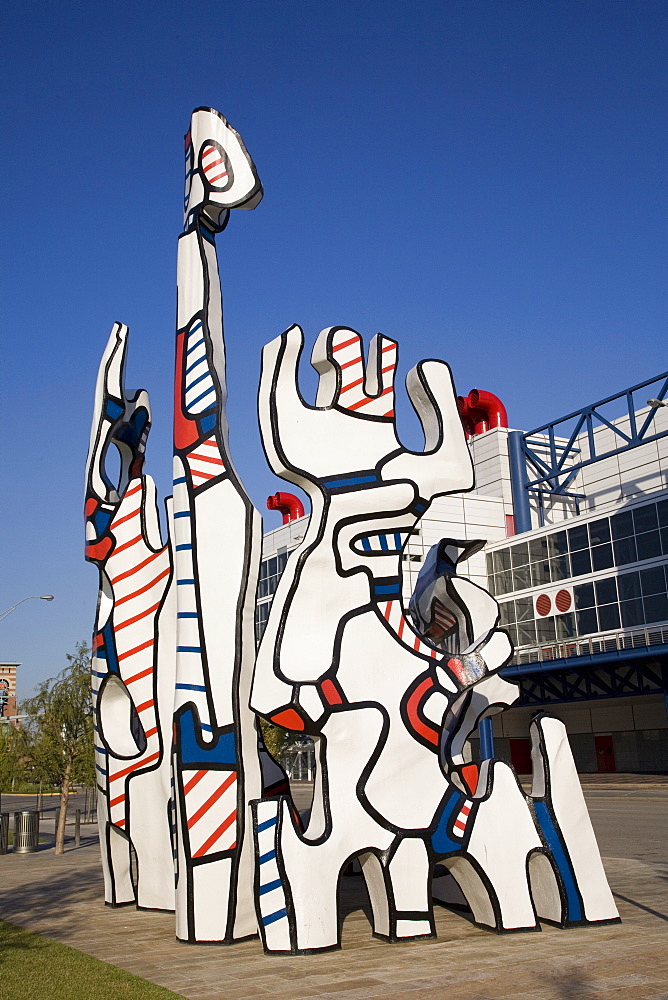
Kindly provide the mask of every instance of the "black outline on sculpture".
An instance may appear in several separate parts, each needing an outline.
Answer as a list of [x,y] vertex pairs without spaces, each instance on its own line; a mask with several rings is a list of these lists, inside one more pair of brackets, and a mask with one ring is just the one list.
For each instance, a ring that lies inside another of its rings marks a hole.
[[[501,761],[466,764],[462,748],[481,720],[512,705],[518,689],[497,674],[513,652],[508,634],[499,627],[499,606],[487,591],[458,574],[456,566],[484,544],[479,540],[441,540],[440,597],[419,608],[418,587],[408,612],[402,601],[402,553],[433,499],[473,488],[473,469],[459,418],[451,370],[442,360],[421,360],[406,378],[407,393],[424,432],[424,451],[404,449],[396,434],[393,401],[399,344],[377,333],[365,359],[361,335],[342,325],[321,331],[310,360],[320,376],[315,406],[305,402],[298,385],[303,332],[294,325],[264,350],[259,400],[263,448],[274,472],[309,493],[313,512],[303,541],[289,562],[276,592],[255,666],[254,611],[260,556],[260,519],[236,474],[228,448],[223,320],[215,238],[228,225],[231,208],[253,209],[262,197],[262,185],[239,134],[213,108],[196,108],[186,140],[185,228],[179,240],[173,499],[166,500],[168,542],[162,542],[155,488],[142,469],[151,416],[146,392],[124,393],[127,329],[115,323],[100,369],[86,479],[87,558],[98,566],[100,582],[93,664],[97,762],[105,893],[108,904],[176,910],[177,939],[190,943],[230,943],[260,934],[266,951],[291,955],[339,948],[338,883],[352,861],[359,860],[373,909],[373,935],[391,943],[435,936],[434,902],[470,908],[476,925],[499,932],[540,930],[539,919],[565,926],[618,921],[593,834],[561,723],[544,715],[533,722],[534,788],[528,805],[514,770]],[[251,708],[277,725],[313,736],[318,760],[314,807],[306,830],[291,800],[287,776],[267,752]],[[308,643],[313,557],[317,584],[328,588],[318,641]],[[161,572],[132,591],[118,585],[155,561]],[[372,656],[385,657],[386,675],[367,677],[364,642]],[[112,483],[104,463],[112,445],[121,453],[119,480]],[[324,929],[320,938],[308,924],[308,908],[316,895]],[[129,677],[119,662],[143,651],[147,665]],[[141,554],[123,558],[124,571],[114,576],[110,563],[140,542]],[[145,642],[127,650],[128,629],[140,622]],[[162,840],[157,862],[145,846],[154,829]],[[130,685],[150,677],[152,698],[136,695]],[[562,790],[576,787],[580,798],[564,812]],[[192,831],[207,814],[212,826],[202,842]],[[509,864],[515,871],[512,893],[497,872]],[[221,576],[220,566],[235,548],[237,565]],[[134,848],[140,873],[134,886],[130,854]],[[302,435],[295,434],[292,407],[302,418]],[[109,792],[110,781],[122,779],[118,794]],[[314,862],[318,878],[304,884]],[[139,535],[126,535],[138,517]],[[422,787],[430,806],[414,797]]]

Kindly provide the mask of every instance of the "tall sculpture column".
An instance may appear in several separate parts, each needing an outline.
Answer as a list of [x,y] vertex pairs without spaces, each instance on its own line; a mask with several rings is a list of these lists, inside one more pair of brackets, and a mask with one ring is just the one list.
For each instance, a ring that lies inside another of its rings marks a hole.
[[261,519],[245,492],[230,458],[225,410],[226,392],[222,302],[214,235],[225,227],[232,207],[254,208],[262,196],[260,181],[240,137],[216,111],[196,109],[186,141],[185,229],[178,244],[178,294],[174,416],[174,494],[172,528],[177,626],[173,768],[177,831],[176,924],[180,940],[230,942],[257,932],[252,893],[253,840],[248,831],[248,799],[258,796],[261,786],[255,722],[248,705],[254,658],[254,605],[261,546]]

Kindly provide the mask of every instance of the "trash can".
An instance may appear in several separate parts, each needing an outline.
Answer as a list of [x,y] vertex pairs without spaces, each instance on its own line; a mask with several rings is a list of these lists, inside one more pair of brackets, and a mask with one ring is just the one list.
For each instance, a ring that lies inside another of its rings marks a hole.
[[14,853],[29,853],[36,852],[38,848],[39,838],[39,811],[35,810],[26,810],[14,813],[14,838],[13,849]]
[[7,854],[8,848],[9,820],[9,813],[0,813],[0,855]]

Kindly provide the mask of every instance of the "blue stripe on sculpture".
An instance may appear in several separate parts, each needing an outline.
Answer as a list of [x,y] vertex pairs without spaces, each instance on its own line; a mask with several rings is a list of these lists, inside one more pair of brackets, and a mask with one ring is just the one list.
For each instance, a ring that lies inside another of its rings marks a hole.
[[187,349],[186,354],[189,354],[196,349],[201,345],[204,343],[204,337],[202,337],[199,341]]
[[186,368],[185,373],[187,376],[195,368],[201,364],[206,361],[206,355],[204,355],[200,358],[199,358]]
[[105,415],[111,419],[114,420],[118,419],[124,411],[124,407],[111,399],[107,399],[105,406]]
[[191,381],[186,383],[186,392],[188,392],[195,386],[207,378],[211,379],[210,373],[207,369],[204,373],[200,375]]
[[202,400],[208,395],[212,393],[215,395],[215,389],[213,385],[201,394],[193,400],[186,404],[186,409],[189,411],[196,404]]
[[377,481],[377,477],[372,475],[342,478],[336,478],[324,481],[323,485],[328,489],[332,489],[342,487],[358,485],[375,482]]
[[259,895],[262,895],[274,890],[274,889],[282,887],[282,883],[280,879],[277,879],[260,886],[259,891]]
[[[179,717],[177,744],[180,751],[180,762],[182,766],[194,765],[205,768],[213,764],[225,764],[235,766],[237,762],[234,732],[230,731],[220,735],[215,743],[205,747],[200,746],[196,737],[197,729],[204,729],[203,725],[196,722],[194,712],[190,710],[185,712]],[[189,689],[194,689],[197,687],[177,684],[176,688]]]
[[567,920],[572,921],[578,921],[582,919],[582,908],[572,867],[566,855],[560,834],[555,826],[546,804],[544,802],[534,801],[535,814],[541,830],[558,868],[567,898]]
[[202,433],[208,433],[215,429],[217,419],[215,414],[211,414],[203,417],[199,420],[199,425]]
[[280,910],[273,913],[262,918],[263,925],[266,926],[282,918],[287,916],[287,910],[284,908]]
[[102,630],[103,637],[108,669],[114,673],[120,673],[120,669],[117,657],[114,636],[112,621],[107,621]]
[[461,851],[462,847],[461,841],[455,841],[447,833],[449,822],[454,812],[459,810],[465,801],[464,796],[453,790],[447,796],[439,818],[438,825],[431,838],[432,848],[436,854],[442,856],[455,851]]

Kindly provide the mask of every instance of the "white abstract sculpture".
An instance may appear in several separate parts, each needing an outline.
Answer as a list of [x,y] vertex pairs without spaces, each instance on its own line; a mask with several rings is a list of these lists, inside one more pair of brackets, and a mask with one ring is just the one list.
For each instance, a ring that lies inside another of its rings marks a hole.
[[[171,806],[170,765],[175,649],[175,622],[171,551],[161,538],[154,482],[141,472],[151,419],[148,396],[142,390],[129,400],[123,388],[128,328],[115,323],[100,366],[86,475],[86,558],[98,565],[100,581],[92,660],[98,805],[106,901],[112,905],[135,902],[143,908],[174,910],[172,846],[169,815]],[[113,446],[120,454],[120,470],[114,483],[107,472],[109,451]],[[131,848],[137,853],[137,886],[132,885]]]
[[193,113],[190,132],[186,137],[186,171],[185,232],[179,239],[177,273],[177,332],[174,427],[174,497],[172,531],[176,593],[176,652],[174,777],[177,821],[177,872],[176,895],[177,938],[185,940],[230,942],[256,933],[252,893],[253,845],[247,830],[247,803],[261,788],[255,720],[247,705],[255,654],[254,609],[261,548],[261,521],[235,471],[229,451],[225,410],[226,382],[221,293],[214,236],[226,226],[231,208],[253,208],[262,197],[262,189],[253,164],[240,137],[217,112],[202,107]]
[[[435,496],[471,489],[474,478],[449,368],[443,361],[423,361],[408,375],[407,390],[424,430],[424,449],[417,453],[402,447],[396,435],[393,398],[398,344],[378,334],[365,364],[360,335],[344,327],[327,328],[316,341],[311,360],[320,377],[315,406],[300,397],[297,375],[303,333],[295,326],[264,349],[258,411],[264,447],[273,472],[305,490],[311,501],[309,528],[282,575],[257,657],[253,623],[261,544],[261,522],[236,473],[229,454],[222,307],[215,243],[233,208],[254,209],[263,195],[258,175],[238,133],[213,109],[198,108],[186,139],[185,231],[179,239],[174,434],[174,496],[166,502],[168,541],[161,537],[153,483],[142,469],[151,416],[146,392],[127,397],[124,384],[128,329],[116,323],[100,366],[86,480],[86,556],[99,567],[100,585],[92,661],[101,842],[107,903],[175,910],[178,940],[227,944],[259,933],[268,952],[310,952],[339,946],[337,891],[341,871],[358,857],[372,903],[374,934],[390,942],[434,935],[433,901],[471,909],[475,923],[499,931],[540,929],[539,919],[565,926],[617,919],[562,723],[544,716],[532,722],[534,787],[526,797],[511,767],[498,760],[470,763],[466,743],[482,719],[513,704],[519,691],[497,673],[512,653],[494,598],[457,572],[482,541],[445,539],[430,553],[406,615],[402,601],[401,557],[407,539]],[[300,825],[284,772],[265,750],[254,713],[316,741],[318,764],[313,804],[306,830]],[[109,449],[120,452],[120,471],[110,476]]]
[[[310,733],[318,743],[318,771],[310,821],[303,835],[293,824],[288,802],[259,803],[257,815],[259,865],[258,902],[265,946],[271,951],[310,951],[338,946],[339,928],[336,899],[339,874],[352,856],[359,856],[373,907],[375,934],[393,941],[435,933],[429,889],[433,855],[428,839],[450,794],[456,794],[459,817],[474,809],[467,794],[452,785],[439,757],[440,731],[464,689],[490,678],[508,704],[517,689],[489,673],[503,665],[512,652],[507,634],[497,629],[498,605],[487,593],[465,580],[459,581],[473,634],[466,655],[455,659],[422,640],[402,610],[400,557],[407,537],[434,497],[472,487],[472,466],[458,414],[450,370],[442,361],[424,361],[408,375],[407,390],[423,427],[426,446],[421,454],[403,448],[396,437],[393,399],[397,344],[379,335],[373,341],[366,373],[358,334],[342,327],[324,330],[313,349],[312,364],[321,375],[315,407],[308,406],[298,393],[297,366],[302,346],[302,331],[294,327],[265,348],[258,406],[264,447],[273,472],[307,491],[313,508],[308,530],[281,577],[258,654],[251,701],[253,709],[288,729]],[[270,823],[282,877],[262,863]],[[490,708],[487,701],[475,721]]]

